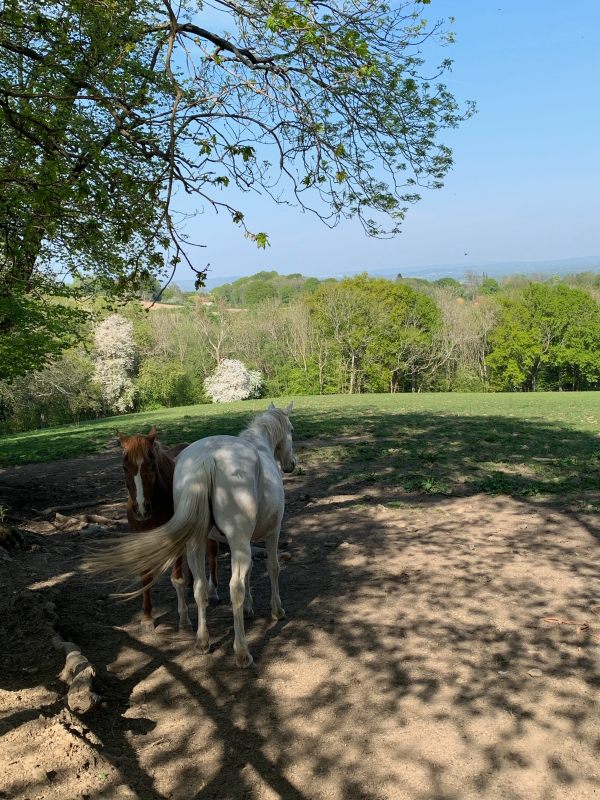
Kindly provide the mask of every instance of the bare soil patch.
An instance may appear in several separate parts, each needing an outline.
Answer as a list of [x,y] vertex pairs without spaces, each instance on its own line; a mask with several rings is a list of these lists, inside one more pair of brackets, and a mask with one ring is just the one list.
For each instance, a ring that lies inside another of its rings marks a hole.
[[[138,601],[124,603],[110,598],[111,585],[88,580],[78,572],[85,545],[99,543],[103,533],[57,531],[31,510],[80,502],[84,511],[102,514],[125,498],[117,452],[52,463],[6,469],[0,473],[0,501],[8,505],[24,535],[24,549],[13,549],[0,562],[0,798],[47,800],[62,798],[128,798],[188,800],[472,800],[584,800],[600,796],[599,750],[600,618],[593,611],[600,602],[597,516],[563,505],[480,495],[457,497],[391,496],[389,490],[372,482],[332,493],[337,470],[311,467],[310,450],[303,459],[304,474],[287,480],[288,506],[283,537],[293,558],[282,565],[281,592],[288,619],[274,625],[269,619],[269,589],[264,560],[255,559],[252,579],[257,618],[246,626],[256,666],[247,671],[236,670],[232,650],[232,621],[228,598],[228,557],[220,559],[222,605],[208,610],[213,650],[207,657],[194,652],[191,638],[178,634],[175,595],[166,577],[155,591],[158,625],[153,636],[140,632]],[[81,719],[64,708],[65,685],[57,679],[65,659],[52,648],[47,603],[55,602],[61,635],[78,643],[97,670],[96,686],[104,704]],[[562,621],[588,624],[582,629]]]

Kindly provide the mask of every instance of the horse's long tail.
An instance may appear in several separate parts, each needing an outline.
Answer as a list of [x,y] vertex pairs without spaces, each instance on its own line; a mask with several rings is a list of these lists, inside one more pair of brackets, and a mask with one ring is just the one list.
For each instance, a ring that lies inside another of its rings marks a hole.
[[[214,477],[215,465],[213,458],[207,458],[198,465],[188,488],[180,497],[174,514],[168,522],[157,528],[147,531],[130,533],[123,538],[109,542],[110,547],[94,553],[83,564],[83,568],[86,572],[93,573],[112,571],[123,577],[148,573],[153,573],[152,585],[173,563],[192,539],[207,540],[212,524],[211,500]],[[141,593],[147,586],[130,594],[134,596]]]

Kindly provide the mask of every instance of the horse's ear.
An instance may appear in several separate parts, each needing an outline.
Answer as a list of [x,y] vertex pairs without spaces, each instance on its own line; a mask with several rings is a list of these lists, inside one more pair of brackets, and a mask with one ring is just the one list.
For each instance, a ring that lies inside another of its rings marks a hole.
[[283,408],[284,413],[288,416],[289,416],[293,408],[293,400],[284,410]]
[[121,432],[118,432],[118,437],[120,444],[122,448],[125,448],[129,437],[125,434]]
[[274,410],[276,408],[272,401],[271,401],[267,410],[269,411]]
[[155,439],[157,435],[157,430],[155,425],[153,425],[146,437],[149,440],[150,444],[153,444]]

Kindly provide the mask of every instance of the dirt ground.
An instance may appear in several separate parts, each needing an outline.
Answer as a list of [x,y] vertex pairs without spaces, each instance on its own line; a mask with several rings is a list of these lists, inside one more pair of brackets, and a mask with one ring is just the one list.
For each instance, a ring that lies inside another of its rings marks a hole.
[[[24,535],[24,546],[0,558],[0,798],[53,800],[73,798],[207,800],[472,800],[583,800],[600,797],[600,584],[597,518],[579,508],[481,495],[465,497],[390,496],[376,484],[358,485],[335,495],[335,464],[325,474],[305,458],[303,474],[286,479],[288,503],[283,535],[292,558],[283,565],[281,588],[287,619],[275,624],[269,621],[269,586],[264,560],[256,558],[252,578],[257,618],[246,625],[256,666],[244,672],[235,667],[232,650],[232,621],[228,598],[228,554],[220,557],[220,606],[208,610],[213,649],[206,657],[194,652],[191,637],[178,633],[175,595],[167,578],[155,589],[157,632],[143,635],[139,626],[139,600],[123,603],[109,597],[111,586],[80,575],[79,566],[86,544],[98,544],[105,531],[58,532],[33,510],[79,502],[82,510],[118,516],[124,497],[117,452],[0,471],[0,500],[8,505]],[[60,635],[78,643],[97,671],[95,686],[104,701],[98,709],[80,719],[64,707],[65,685],[57,679],[64,661],[50,643],[54,632],[46,606],[55,602]]]

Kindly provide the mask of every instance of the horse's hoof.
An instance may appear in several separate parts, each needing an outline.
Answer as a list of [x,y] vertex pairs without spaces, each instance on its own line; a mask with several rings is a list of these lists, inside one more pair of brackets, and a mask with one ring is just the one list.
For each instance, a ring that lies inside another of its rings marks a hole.
[[209,605],[214,606],[218,605],[220,603],[220,599],[218,595],[213,595],[208,598],[208,601]]
[[254,662],[253,658],[249,652],[238,654],[235,655],[235,660],[238,667],[243,669],[251,666]]
[[153,619],[143,618],[140,623],[140,627],[143,633],[151,634],[155,633],[155,624]]
[[188,633],[192,631],[192,625],[191,621],[188,616],[188,618],[184,618],[180,619],[179,624],[179,633]]
[[210,651],[210,642],[202,642],[196,639],[195,648],[200,654],[208,654]]
[[244,619],[249,620],[250,620],[254,619],[255,615],[253,608],[249,608],[251,609],[244,609]]
[[285,610],[282,608],[280,608],[276,610],[272,610],[272,618],[275,620],[280,620],[285,618],[286,614]]

